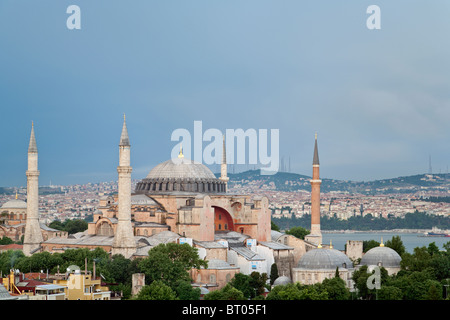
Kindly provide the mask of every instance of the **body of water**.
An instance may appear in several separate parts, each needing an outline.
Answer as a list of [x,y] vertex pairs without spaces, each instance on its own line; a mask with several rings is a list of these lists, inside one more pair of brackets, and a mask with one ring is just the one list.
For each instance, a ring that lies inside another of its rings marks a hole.
[[436,246],[441,250],[443,250],[443,244],[450,242],[450,237],[423,237],[423,234],[419,233],[386,232],[366,232],[344,233],[322,233],[323,244],[329,244],[331,239],[334,248],[338,250],[345,250],[345,245],[348,240],[374,240],[380,242],[382,238],[384,244],[387,240],[391,240],[393,236],[400,236],[407,252],[412,253],[415,247],[429,246],[429,243],[435,242]]

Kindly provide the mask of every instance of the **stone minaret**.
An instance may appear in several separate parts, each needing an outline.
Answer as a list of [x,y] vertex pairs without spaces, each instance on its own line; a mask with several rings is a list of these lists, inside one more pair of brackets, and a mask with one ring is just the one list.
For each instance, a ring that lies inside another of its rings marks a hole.
[[228,180],[229,182],[229,178],[227,175],[227,168],[226,153],[225,140],[225,136],[223,136],[223,151],[222,156],[221,171],[221,175],[219,179],[225,182],[225,190],[224,190],[226,193],[227,186]]
[[119,145],[119,165],[117,169],[118,173],[118,221],[115,233],[112,250],[112,254],[121,254],[126,258],[130,258],[136,251],[137,247],[133,232],[131,221],[131,175],[132,169],[130,165],[130,144],[124,114],[124,119],[122,132]]
[[320,228],[320,188],[321,182],[319,172],[319,161],[317,141],[317,133],[315,136],[315,141],[313,161],[313,173],[311,182],[311,233],[307,236],[307,240],[319,245],[322,243],[322,236]]
[[39,175],[38,166],[38,155],[33,122],[32,125],[31,133],[28,151],[28,170],[26,171],[27,181],[27,215],[24,239],[23,251],[26,256],[30,256],[35,252],[39,251],[43,239],[39,223],[39,195],[38,191],[39,186],[38,179]]

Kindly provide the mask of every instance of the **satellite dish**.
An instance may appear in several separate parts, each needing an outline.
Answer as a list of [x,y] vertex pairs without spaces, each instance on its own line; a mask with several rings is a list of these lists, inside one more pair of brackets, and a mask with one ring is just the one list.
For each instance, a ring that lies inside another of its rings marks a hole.
[[80,268],[78,266],[74,265],[70,265],[67,269],[67,273],[68,272],[80,271]]

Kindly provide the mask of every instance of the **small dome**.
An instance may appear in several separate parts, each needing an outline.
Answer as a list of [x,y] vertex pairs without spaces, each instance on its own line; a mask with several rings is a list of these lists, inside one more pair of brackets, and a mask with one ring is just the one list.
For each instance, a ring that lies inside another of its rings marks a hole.
[[141,194],[137,195],[132,195],[131,198],[131,204],[133,205],[152,206],[157,205],[157,203],[151,198],[145,195]]
[[326,269],[335,270],[336,267],[343,268],[353,268],[353,265],[350,259],[343,253],[335,249],[330,249],[320,248],[318,249],[314,249],[307,252],[302,256],[298,263],[298,268],[305,269]]
[[385,267],[400,267],[401,258],[399,254],[394,250],[388,247],[382,246],[378,246],[380,247],[375,247],[369,250],[365,253],[361,259],[360,264],[369,266],[374,265]]
[[291,280],[289,277],[285,276],[280,276],[274,281],[273,286],[281,285],[285,285],[293,282]]
[[4,209],[26,209],[27,207],[27,203],[24,201],[16,199],[13,199],[3,204],[1,208]]
[[185,158],[177,158],[175,159],[171,159],[159,164],[152,169],[147,176],[146,179],[216,179],[216,177],[211,170],[204,165],[200,163],[195,162]]

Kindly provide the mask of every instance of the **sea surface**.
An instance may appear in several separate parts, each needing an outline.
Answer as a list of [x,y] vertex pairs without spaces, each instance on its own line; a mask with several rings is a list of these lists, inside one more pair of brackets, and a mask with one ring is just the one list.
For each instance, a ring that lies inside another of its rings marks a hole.
[[413,233],[391,232],[362,232],[346,233],[338,232],[336,233],[322,233],[322,240],[323,244],[329,244],[331,239],[334,248],[338,250],[345,250],[345,245],[347,240],[373,240],[384,243],[389,240],[391,240],[393,236],[400,236],[407,252],[412,253],[415,247],[427,246],[434,241],[436,245],[440,250],[444,250],[442,245],[450,241],[450,237],[424,237],[422,233]]

